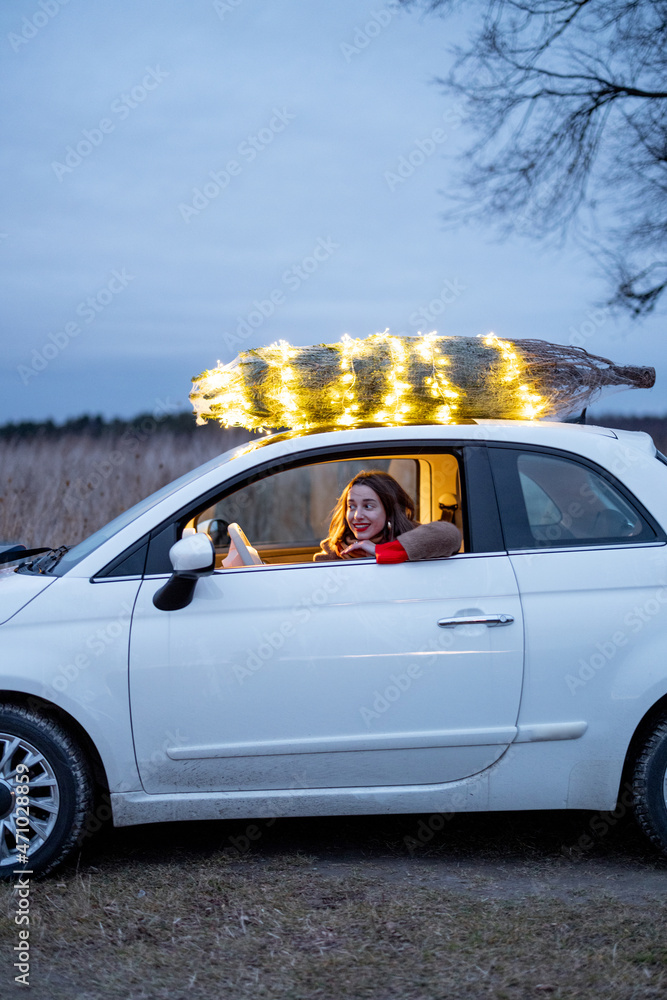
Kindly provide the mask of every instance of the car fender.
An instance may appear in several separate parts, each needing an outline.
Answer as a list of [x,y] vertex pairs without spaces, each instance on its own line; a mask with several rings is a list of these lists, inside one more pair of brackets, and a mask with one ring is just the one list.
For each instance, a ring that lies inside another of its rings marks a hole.
[[[589,650],[563,679],[570,691],[570,698],[561,697],[561,708],[570,715],[584,718],[597,729],[603,729],[621,742],[627,743],[646,713],[657,702],[667,694],[667,660],[663,623],[655,622],[651,635],[646,629],[633,646],[619,649],[610,654],[603,644],[591,654]],[[610,641],[605,644],[611,652],[612,645]],[[607,708],[603,714],[600,707],[606,704]]]
[[130,622],[139,581],[122,581],[108,585],[96,585],[84,580],[60,578],[37,599],[29,603],[0,629],[0,690],[47,701],[72,717],[87,734],[100,756],[108,778],[110,790],[141,788],[134,753],[128,695],[128,653]]
[[13,569],[0,570],[0,625],[4,624],[55,581],[55,578],[43,575],[18,573]]

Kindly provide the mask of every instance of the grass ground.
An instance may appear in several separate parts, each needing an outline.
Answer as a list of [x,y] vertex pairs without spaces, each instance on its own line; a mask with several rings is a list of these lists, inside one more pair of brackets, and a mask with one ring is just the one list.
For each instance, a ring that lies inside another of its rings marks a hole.
[[[449,1000],[486,998],[518,1000],[545,996],[570,1000],[599,996],[609,1000],[657,1000],[667,995],[667,862],[646,842],[627,817],[610,823],[606,835],[594,835],[584,853],[576,847],[590,831],[590,814],[529,813],[454,817],[419,849],[405,847],[429,818],[418,816],[279,821],[265,827],[245,851],[248,823],[204,823],[109,830],[88,843],[78,864],[31,886],[31,996],[43,1000],[199,1000],[205,998],[287,1000],[359,998],[370,1000]],[[12,996],[11,952],[17,933],[11,921],[17,898],[3,889],[7,917],[0,934],[3,963],[0,996]]]

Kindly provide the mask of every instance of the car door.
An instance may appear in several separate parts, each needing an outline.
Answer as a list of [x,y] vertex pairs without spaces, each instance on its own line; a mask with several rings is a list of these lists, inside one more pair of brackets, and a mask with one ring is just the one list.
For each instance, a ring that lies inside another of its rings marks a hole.
[[[526,665],[520,724],[549,727],[553,739],[565,739],[574,722],[589,743],[597,740],[599,749],[586,751],[593,764],[581,762],[582,775],[610,755],[606,742],[633,695],[622,678],[637,677],[645,661],[648,665],[647,685],[652,683],[650,675],[655,645],[662,650],[662,630],[667,607],[665,592],[664,532],[644,508],[613,475],[585,458],[549,449],[498,447],[489,448],[507,546],[520,590],[526,630]],[[570,792],[576,801],[577,771],[575,766],[570,777]],[[627,713],[623,725],[634,726],[632,713]],[[574,748],[573,760],[585,751]]]
[[[515,736],[522,680],[523,640],[522,614],[514,573],[505,551],[476,551],[472,530],[470,550],[450,559],[382,566],[371,560],[255,566],[217,571],[198,582],[192,602],[180,611],[166,612],[155,609],[152,599],[165,577],[144,579],[135,605],[130,648],[130,693],[137,760],[144,788],[150,792],[399,786],[452,781],[480,771],[498,759]],[[489,537],[488,513],[468,507],[468,516],[486,519],[475,537]],[[279,490],[278,475],[270,489]]]

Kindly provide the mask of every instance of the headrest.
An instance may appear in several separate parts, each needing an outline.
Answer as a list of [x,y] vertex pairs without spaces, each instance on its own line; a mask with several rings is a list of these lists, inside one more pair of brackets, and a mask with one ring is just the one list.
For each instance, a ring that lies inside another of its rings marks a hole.
[[438,499],[438,503],[440,508],[458,508],[458,501],[455,495],[449,492],[441,494]]

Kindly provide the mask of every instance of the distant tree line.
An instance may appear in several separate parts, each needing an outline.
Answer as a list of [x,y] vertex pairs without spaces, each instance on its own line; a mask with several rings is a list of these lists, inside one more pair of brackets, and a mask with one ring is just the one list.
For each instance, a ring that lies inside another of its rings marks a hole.
[[[224,431],[216,422],[210,422],[203,426],[197,426],[191,411],[172,414],[161,414],[158,418],[148,412],[127,420],[116,418],[107,420],[100,415],[85,415],[57,424],[52,420],[39,422],[25,421],[0,425],[0,440],[57,439],[67,435],[74,435],[91,438],[120,437],[129,432],[140,439],[152,433],[166,433],[178,435],[225,435],[234,437],[242,432]],[[636,431],[645,431],[651,435],[661,450],[667,449],[667,416],[618,416],[610,414],[597,418],[589,418],[588,423]],[[253,437],[250,433],[243,437]]]
[[39,422],[30,421],[12,422],[0,426],[0,439],[60,438],[65,435],[87,436],[91,438],[118,437],[130,431],[139,434],[158,432],[182,435],[183,434],[221,432],[217,424],[210,424],[199,428],[191,411],[185,411],[178,413],[162,413],[157,417],[150,413],[144,413],[128,420],[117,418],[107,420],[100,415],[85,415],[70,419],[61,424],[57,424],[51,419]]

